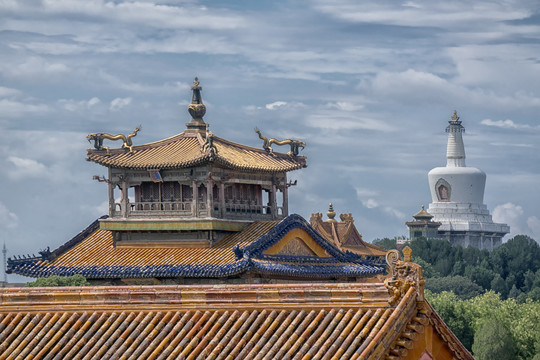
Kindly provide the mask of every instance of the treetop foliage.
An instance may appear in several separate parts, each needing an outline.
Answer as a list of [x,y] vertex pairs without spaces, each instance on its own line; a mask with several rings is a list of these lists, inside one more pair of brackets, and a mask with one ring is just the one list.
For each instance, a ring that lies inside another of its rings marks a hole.
[[35,281],[26,283],[26,287],[49,287],[72,286],[89,286],[90,284],[84,276],[78,274],[73,276],[65,277],[55,275],[48,277],[37,278]]

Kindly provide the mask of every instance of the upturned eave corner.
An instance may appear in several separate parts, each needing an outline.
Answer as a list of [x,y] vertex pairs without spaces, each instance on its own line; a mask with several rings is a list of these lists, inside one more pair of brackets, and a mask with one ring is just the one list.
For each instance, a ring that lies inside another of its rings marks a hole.
[[412,250],[407,245],[402,251],[404,256],[402,261],[399,251],[395,249],[388,251],[386,255],[387,269],[388,274],[384,282],[385,287],[388,289],[390,297],[388,301],[390,305],[394,305],[398,303],[401,298],[405,295],[410,288],[414,288],[416,295],[416,300],[419,304],[423,304],[425,302],[424,291],[425,280],[423,277],[421,266],[412,262]]

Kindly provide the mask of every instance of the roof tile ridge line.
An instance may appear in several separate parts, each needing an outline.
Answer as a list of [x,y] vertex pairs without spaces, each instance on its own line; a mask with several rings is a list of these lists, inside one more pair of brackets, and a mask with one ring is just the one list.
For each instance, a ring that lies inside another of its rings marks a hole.
[[157,145],[162,146],[167,145],[171,143],[180,138],[187,138],[184,132],[177,134],[164,139],[144,144],[136,145],[133,146],[133,149],[144,149],[148,147],[148,146]]
[[239,165],[232,162],[226,159],[218,153],[215,159],[216,162],[220,163],[225,166],[228,166],[234,169],[237,169],[251,171],[255,170],[258,171],[263,171],[268,173],[272,173],[287,172],[300,169],[304,167],[302,163],[291,163],[281,166],[287,169],[273,169],[268,166],[266,167],[261,166],[243,165]]
[[330,237],[331,236],[324,228],[322,220],[317,220],[312,226],[315,230],[325,237],[328,236]]
[[341,247],[341,240],[339,237],[339,235],[337,229],[337,223],[333,222],[331,222],[330,225],[331,225],[332,233],[332,237],[335,245],[339,248]]
[[[280,240],[290,231],[289,227],[293,226],[295,222],[313,238],[318,243],[333,256],[339,260],[344,261],[348,260],[345,258],[346,254],[316,231],[314,229],[304,218],[297,214],[291,214],[282,220],[265,234],[260,237],[251,244],[243,248],[239,248],[244,254],[246,250],[253,254],[257,254],[269,248]],[[270,242],[266,240],[270,238]],[[265,247],[262,245],[268,245]]]
[[108,215],[103,215],[94,221],[84,229],[72,238],[65,243],[61,245],[56,249],[49,253],[45,252],[42,256],[44,260],[52,261],[62,254],[69,250],[92,234],[99,229],[99,220],[108,218]]
[[[253,151],[262,153],[266,154],[270,154],[263,148],[259,148],[234,142],[220,137],[214,136],[214,141],[225,143],[225,144],[245,149],[248,149]],[[273,153],[277,155],[281,155],[285,158],[289,158],[289,156],[285,153],[275,152]]]
[[[383,329],[390,330],[391,324],[396,323],[400,316],[408,313],[404,310],[414,311],[416,303],[416,295],[417,291],[415,287],[411,286],[395,308],[391,315],[388,318],[375,336],[362,352],[359,358],[366,359],[379,347],[394,343],[399,337],[407,325],[408,321],[404,321],[401,325],[399,331],[394,331],[393,340],[387,344],[386,339],[392,337],[392,331],[383,331]],[[407,315],[410,319],[413,315],[412,313]],[[389,347],[384,353],[388,352],[391,347]]]
[[[459,356],[458,359],[463,360],[474,360],[474,357],[472,355],[444,322],[436,312],[430,303],[426,300],[424,300],[424,304],[429,308],[430,313],[428,317],[433,326],[438,334],[442,337],[443,335],[449,337],[453,343],[453,347],[447,343],[447,346],[454,352],[458,353]],[[454,347],[458,347],[457,349]]]

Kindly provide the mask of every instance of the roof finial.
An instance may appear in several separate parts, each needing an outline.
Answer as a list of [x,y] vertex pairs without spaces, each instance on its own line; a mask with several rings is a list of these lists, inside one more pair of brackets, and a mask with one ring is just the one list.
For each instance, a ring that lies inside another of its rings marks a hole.
[[326,213],[328,218],[327,222],[338,222],[334,219],[336,214],[336,213],[333,208],[333,204],[331,202],[329,205],[329,209],[327,213]]
[[200,132],[206,132],[206,125],[203,119],[206,111],[206,108],[202,100],[201,93],[202,87],[198,85],[200,84],[198,77],[195,77],[191,88],[192,92],[192,100],[188,107],[188,111],[192,117],[191,122],[186,124],[187,128],[197,130]]

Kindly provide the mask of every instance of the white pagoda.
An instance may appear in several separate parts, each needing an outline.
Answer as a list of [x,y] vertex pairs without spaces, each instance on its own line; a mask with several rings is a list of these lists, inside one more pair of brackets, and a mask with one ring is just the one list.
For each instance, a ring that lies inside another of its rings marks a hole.
[[502,239],[510,230],[509,226],[505,224],[494,223],[490,214],[483,200],[486,179],[486,175],[481,169],[465,166],[465,152],[462,134],[465,130],[455,110],[446,130],[448,134],[447,155],[447,163],[445,167],[438,167],[431,170],[428,175],[432,201],[427,211],[433,215],[433,220],[441,223],[438,232],[439,237],[448,239],[453,245],[474,246],[478,248],[491,250],[502,243]]

